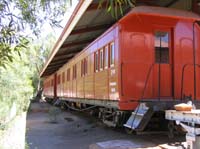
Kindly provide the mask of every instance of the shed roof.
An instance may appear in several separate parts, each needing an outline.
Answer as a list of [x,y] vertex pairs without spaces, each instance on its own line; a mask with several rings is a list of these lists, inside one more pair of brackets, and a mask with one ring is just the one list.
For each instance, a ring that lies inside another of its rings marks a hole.
[[[53,48],[51,53],[49,57],[41,71],[40,76],[43,77],[50,75],[55,72],[85,47],[99,36],[104,32],[117,21],[120,17],[117,19],[111,16],[111,14],[107,13],[106,8],[106,3],[103,3],[102,7],[98,10],[98,4],[99,0],[80,0],[74,11]],[[156,6],[169,7],[176,3],[179,0],[138,0],[136,5],[145,5]],[[132,11],[138,12],[142,11],[143,12],[145,11],[151,13],[167,13],[160,10],[162,9],[154,9],[154,7],[148,8],[150,7],[135,7]],[[123,6],[124,15],[132,9],[128,6]]]

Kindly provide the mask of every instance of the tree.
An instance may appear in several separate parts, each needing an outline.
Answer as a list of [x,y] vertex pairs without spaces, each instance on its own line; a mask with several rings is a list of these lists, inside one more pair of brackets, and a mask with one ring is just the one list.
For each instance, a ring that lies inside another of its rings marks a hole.
[[[11,52],[16,52],[20,55],[20,49],[26,47],[29,41],[25,40],[27,36],[25,32],[29,31],[29,34],[34,33],[35,35],[39,35],[41,27],[44,23],[44,22],[48,22],[51,26],[55,26],[60,27],[61,18],[64,14],[67,8],[72,2],[72,0],[16,0],[0,0],[0,57],[0,67],[3,66],[5,67],[8,62],[12,62],[13,57]],[[128,5],[132,7],[135,5],[136,0],[99,0],[99,8],[103,3],[107,3],[107,11],[112,14],[112,16],[118,18],[119,14],[123,15],[122,5]]]
[[24,49],[21,49],[21,53],[20,57],[17,53],[13,53],[13,62],[8,64],[6,68],[0,67],[0,91],[1,89],[0,96],[0,107],[1,105],[0,112],[0,124],[2,124],[7,121],[8,121],[9,113],[12,106],[15,105],[16,109],[17,109],[17,113],[21,113],[20,112],[27,109],[27,106],[30,98],[32,97],[33,93],[32,81],[31,78],[33,74],[33,70],[30,66],[30,62],[28,56],[26,52],[28,50]]
[[34,89],[34,94],[37,94],[37,91],[39,91],[41,87],[40,86],[40,71],[44,65],[44,64],[47,59],[50,52],[54,45],[56,40],[54,35],[52,34],[48,34],[46,37],[38,39],[33,42],[32,43],[30,47],[29,54],[28,53],[30,61],[31,59],[30,66],[34,71],[34,75],[32,77],[32,82]]
[[33,96],[34,88],[33,82],[34,78],[38,76],[38,71],[36,66],[40,66],[47,54],[47,50],[44,50],[44,45],[33,45],[32,40],[30,33],[32,33],[36,36],[39,35],[40,29],[43,23],[47,21],[53,26],[58,26],[61,17],[64,13],[67,6],[65,0],[31,0],[27,1],[19,0],[0,0],[0,91],[0,125],[5,122],[5,120],[9,114],[10,108],[15,104],[18,112],[26,109],[30,98]]
[[120,14],[121,15],[123,16],[124,13],[122,7],[125,6],[135,7],[136,3],[136,0],[99,0],[99,7],[100,9],[105,2],[106,4],[106,8],[108,13],[111,13],[112,16],[116,18],[118,18]]
[[[0,68],[1,66],[5,67],[8,63],[13,61],[13,52],[17,52],[20,56],[20,49],[28,47],[27,46],[28,42],[27,37],[31,35],[29,34],[39,35],[41,26],[45,23],[43,22],[48,22],[51,26],[55,26],[59,27],[59,24],[62,19],[61,18],[64,14],[68,5],[71,1],[72,0],[68,0],[66,4],[66,0],[0,0]],[[26,34],[27,31],[29,35]]]

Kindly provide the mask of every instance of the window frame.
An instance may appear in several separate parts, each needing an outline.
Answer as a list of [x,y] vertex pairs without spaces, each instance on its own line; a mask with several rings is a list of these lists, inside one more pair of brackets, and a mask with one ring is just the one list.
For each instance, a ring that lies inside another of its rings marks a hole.
[[65,72],[62,72],[62,83],[65,83]]
[[81,77],[85,76],[84,75],[84,70],[85,72],[84,67],[84,60],[85,59],[81,60]]
[[67,71],[67,81],[70,81],[70,77],[71,79],[70,74],[70,68],[68,68]]
[[[113,40],[109,45],[109,64],[110,68],[113,67],[114,67],[115,63],[115,45]],[[113,48],[112,49],[112,47],[113,47]]]
[[104,48],[104,69],[108,69],[109,65],[109,45],[107,44]]
[[[170,64],[171,62],[170,50],[171,48],[171,32],[169,30],[165,30],[159,29],[161,30],[155,30],[154,33],[154,62],[157,64]],[[163,41],[161,37],[159,37],[160,42],[158,43],[161,44],[161,48],[160,46],[158,47],[156,47],[156,33],[160,33],[159,32],[163,33],[167,33],[168,35],[168,48],[167,46],[165,50],[164,48],[166,47],[162,47],[162,45]],[[166,52],[167,54],[167,58],[166,62],[165,59],[161,59],[164,57],[162,55]],[[159,54],[161,57],[160,56],[158,60],[157,58],[157,54]],[[159,49],[162,48],[164,49]]]
[[103,48],[99,50],[99,60],[100,58],[99,66],[100,64],[99,69],[101,71],[103,71],[104,67],[104,49]]
[[83,77],[87,75],[88,73],[88,65],[87,67],[88,63],[87,60],[88,62],[87,57],[81,60],[81,77]]
[[59,86],[61,81],[60,78],[61,78],[59,73],[57,80],[58,80],[58,84]]
[[88,59],[87,56],[84,60],[84,68],[85,66],[84,71],[85,77],[88,73]]
[[94,69],[95,67],[94,72],[98,72],[99,70],[99,51],[95,51],[97,52],[94,52]]
[[51,83],[51,87],[55,86],[54,85],[54,80],[52,78]]
[[75,63],[73,66],[73,80],[76,80],[77,76],[77,67]]

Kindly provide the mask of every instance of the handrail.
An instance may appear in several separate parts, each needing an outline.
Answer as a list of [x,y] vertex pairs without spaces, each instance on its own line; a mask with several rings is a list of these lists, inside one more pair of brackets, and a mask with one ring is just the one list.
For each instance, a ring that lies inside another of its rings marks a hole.
[[[123,61],[121,64],[121,81],[122,83],[120,84],[123,84],[123,73],[122,75],[123,71],[122,69],[123,67]],[[124,96],[123,85],[121,85],[121,92],[122,96]]]
[[[183,94],[184,80],[185,68],[190,65],[194,66],[198,66],[200,69],[200,64],[197,64],[193,65],[195,64],[191,64],[187,63],[189,64],[185,64],[182,69],[182,73],[181,84],[181,100],[183,100]],[[194,73],[195,73],[195,72],[194,71]]]
[[194,100],[196,100],[196,66],[200,67],[200,65],[198,64],[196,64],[196,49],[195,34],[195,24],[199,25],[200,27],[200,21],[196,21],[198,20],[194,21],[192,27],[193,27],[192,31],[193,29],[193,64],[185,64],[182,69],[182,73],[181,88],[181,101],[183,98],[183,83],[185,68],[189,65],[193,65],[194,69]]
[[[145,85],[140,99],[143,99],[144,95],[145,94],[146,88],[147,87],[147,83],[148,83],[150,77],[150,74],[154,65],[158,63],[154,63],[150,67],[146,78]],[[159,84],[162,82],[159,80]],[[159,99],[160,99],[160,95],[159,95]],[[161,79],[160,77],[159,79]],[[170,66],[171,66],[171,63]],[[160,87],[160,84],[159,87]],[[160,94],[160,93],[159,93]]]

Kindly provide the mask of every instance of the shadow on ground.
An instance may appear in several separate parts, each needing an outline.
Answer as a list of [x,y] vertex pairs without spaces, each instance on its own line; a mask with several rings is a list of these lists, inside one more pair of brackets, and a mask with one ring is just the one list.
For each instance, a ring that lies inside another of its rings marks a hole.
[[[184,137],[176,137],[176,140],[169,140],[167,135],[160,134],[152,135],[148,134],[142,135],[128,135],[122,130],[118,130],[106,127],[97,120],[86,114],[73,112],[63,111],[58,112],[56,118],[56,122],[51,122],[51,115],[48,111],[52,108],[52,106],[44,102],[40,103],[32,103],[27,117],[27,134],[26,132],[27,143],[30,149],[89,149],[99,149],[103,147],[107,149],[123,149],[144,148],[157,148],[155,149],[164,148],[176,148],[176,144],[184,140]],[[128,147],[122,144],[119,148],[120,141],[124,141],[127,143],[132,143],[132,146]]]

